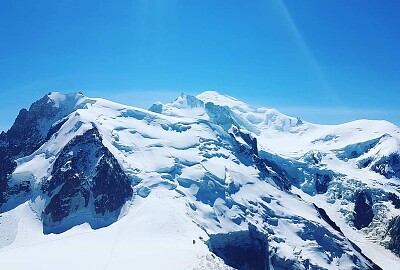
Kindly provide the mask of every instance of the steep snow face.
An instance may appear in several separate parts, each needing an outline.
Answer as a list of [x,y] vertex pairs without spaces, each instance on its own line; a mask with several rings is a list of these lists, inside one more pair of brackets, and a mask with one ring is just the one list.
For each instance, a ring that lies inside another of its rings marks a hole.
[[[30,265],[42,269],[46,248],[65,250],[64,254],[75,255],[92,250],[98,254],[89,254],[89,260],[78,267],[73,260],[60,265],[55,261],[48,262],[48,268],[102,268],[115,269],[126,267],[133,258],[136,266],[143,269],[227,269],[246,265],[246,260],[235,255],[241,252],[259,252],[266,255],[254,265],[266,264],[265,268],[278,269],[286,266],[297,269],[311,268],[334,269],[367,269],[375,266],[362,253],[387,270],[400,260],[377,243],[381,238],[383,245],[395,251],[398,242],[393,233],[385,235],[390,219],[400,214],[395,205],[399,197],[397,180],[374,170],[372,162],[362,168],[360,162],[378,152],[384,157],[387,153],[395,153],[387,141],[398,139],[398,128],[386,122],[375,121],[376,127],[371,131],[370,122],[364,121],[335,126],[319,126],[286,116],[273,109],[255,108],[237,100],[214,92],[206,92],[195,97],[183,94],[170,104],[157,103],[148,110],[127,106],[100,99],[90,99],[78,94],[62,95],[57,93],[48,95],[41,104],[43,109],[53,108],[46,134],[27,152],[19,152],[0,164],[6,164],[7,169],[3,175],[8,187],[17,187],[26,181],[29,191],[19,188],[16,193],[9,188],[3,190],[6,207],[1,208],[0,224],[14,224],[6,229],[7,237],[0,241],[0,261],[17,269],[25,266],[15,264],[14,259],[23,251],[30,254]],[[237,238],[247,245],[232,249],[227,246]],[[3,135],[0,150],[8,151],[8,135]],[[392,159],[384,164],[390,168],[385,171],[396,170],[396,160]],[[358,218],[367,207],[370,215]],[[391,232],[396,232],[397,222],[392,222]]]

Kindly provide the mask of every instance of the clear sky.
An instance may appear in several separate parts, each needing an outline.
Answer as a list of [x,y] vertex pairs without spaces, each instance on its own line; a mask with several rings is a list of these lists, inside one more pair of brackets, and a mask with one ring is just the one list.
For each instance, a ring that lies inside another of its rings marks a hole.
[[50,91],[70,92],[81,91],[90,97],[101,97],[140,107],[149,107],[153,101],[171,101],[182,92],[196,94],[206,90],[214,90],[230,95],[257,106],[274,107],[284,113],[318,123],[339,123],[360,118],[385,119],[400,125],[400,0],[337,0],[333,1],[307,0],[251,0],[180,0],[82,1],[44,0],[30,1],[0,0],[0,130],[8,129],[20,109],[27,106]]

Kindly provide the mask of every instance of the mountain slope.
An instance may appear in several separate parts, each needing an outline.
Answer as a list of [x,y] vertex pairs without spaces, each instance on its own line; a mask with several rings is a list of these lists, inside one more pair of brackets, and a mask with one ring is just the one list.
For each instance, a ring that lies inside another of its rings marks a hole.
[[[20,113],[11,129],[0,137],[1,168],[0,173],[0,188],[1,231],[5,232],[0,241],[0,261],[14,268],[24,268],[24,262],[38,269],[66,268],[117,269],[130,265],[145,269],[227,269],[231,266],[240,269],[364,269],[377,268],[392,269],[400,260],[394,253],[399,254],[400,242],[398,238],[400,207],[399,190],[399,128],[387,122],[363,120],[336,126],[320,126],[284,115],[273,109],[254,108],[233,98],[213,92],[204,92],[196,97],[183,94],[170,104],[155,103],[148,111],[78,94],[49,94]],[[85,261],[62,259],[63,263],[56,259],[66,255],[73,259],[83,252],[88,255]],[[23,261],[15,259],[21,254],[28,254]]]

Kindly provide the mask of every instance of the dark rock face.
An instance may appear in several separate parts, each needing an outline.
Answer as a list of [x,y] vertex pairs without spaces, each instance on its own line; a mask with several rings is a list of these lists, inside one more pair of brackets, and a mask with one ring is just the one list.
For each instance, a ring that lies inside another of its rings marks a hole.
[[104,215],[107,213],[112,213],[119,210],[130,197],[132,197],[132,191],[131,182],[122,169],[112,154],[108,151],[106,151],[100,161],[96,168],[96,173],[93,179],[93,186],[92,190],[94,201],[94,205],[96,214]]
[[390,237],[390,241],[388,245],[388,248],[393,251],[393,252],[399,256],[400,256],[400,216],[397,216],[390,221],[388,228],[388,234]]
[[17,164],[11,155],[7,151],[7,149],[0,147],[0,213],[10,210],[27,200],[31,191],[31,185],[29,180],[24,180],[16,182],[11,181],[10,177],[17,165]]
[[390,200],[397,210],[398,209],[400,208],[400,199],[396,194],[388,192],[390,193],[387,194],[388,200]]
[[234,268],[242,270],[265,270],[269,269],[269,258],[268,243],[266,235],[258,232],[254,226],[250,225],[248,231],[242,231],[223,234],[210,235],[210,238],[207,243],[210,250],[219,257],[223,259],[226,264]]
[[[230,135],[238,146],[238,152],[241,153],[248,155],[248,156],[253,155],[258,155],[258,152],[257,139],[248,133],[244,132],[237,128],[233,126],[232,128],[233,134],[230,133]],[[243,139],[243,140],[247,145],[242,144],[237,141],[235,137],[239,137]]]
[[81,135],[76,137],[65,146],[59,155],[53,166],[51,177],[42,185],[42,192],[50,198],[43,212],[42,217],[45,233],[55,232],[56,233],[62,232],[76,225],[87,222],[94,228],[105,226],[115,221],[119,214],[121,208],[124,204],[132,195],[132,190],[130,180],[125,174],[115,158],[102,143],[101,136],[96,128],[92,128]]
[[53,105],[46,96],[32,104],[29,110],[23,109],[20,111],[13,125],[5,135],[10,152],[16,157],[26,156],[29,155],[39,148],[41,144],[45,141],[47,133],[52,123],[51,122],[58,112],[56,107],[53,107]]
[[286,170],[285,170],[275,162],[272,160],[261,158],[258,157],[260,156],[254,156],[254,163],[260,172],[260,176],[263,178],[267,177],[271,177],[275,184],[279,187],[284,190],[290,190],[293,180],[289,175]]
[[321,193],[326,193],[328,189],[328,184],[331,180],[330,176],[329,175],[325,175],[319,174],[317,172],[316,177],[315,186],[317,193],[323,194]]
[[2,148],[0,145],[0,207],[5,203],[7,202],[9,196],[10,188],[9,180],[11,173],[15,170],[16,166],[16,162],[14,160],[10,155],[7,150],[8,149]]
[[[10,209],[18,205],[11,205],[5,206],[13,196],[25,197],[31,190],[30,183],[28,180],[17,183],[10,183],[10,176],[16,168],[16,164],[15,160],[20,157],[26,156],[31,154],[39,148],[47,139],[47,134],[57,116],[64,117],[60,111],[60,109],[53,106],[53,102],[46,96],[31,105],[29,110],[23,109],[20,111],[12,127],[6,132],[0,133],[0,212]],[[25,200],[18,200],[22,202]]]
[[386,177],[386,178],[390,178],[395,177],[400,178],[400,158],[399,154],[395,153],[392,154],[386,157],[384,157],[377,162],[372,165],[371,168],[374,171]]
[[62,126],[68,119],[66,119],[68,118],[64,119],[55,123],[52,125],[47,133],[46,140],[49,140],[53,134],[55,134]]
[[354,225],[357,229],[361,229],[367,227],[372,222],[374,215],[372,208],[373,203],[371,195],[367,191],[363,190],[355,193],[355,198],[354,219]]
[[315,208],[323,219],[334,229],[340,233],[343,234],[343,233],[340,228],[328,215],[324,209],[319,207],[313,203],[314,208]]

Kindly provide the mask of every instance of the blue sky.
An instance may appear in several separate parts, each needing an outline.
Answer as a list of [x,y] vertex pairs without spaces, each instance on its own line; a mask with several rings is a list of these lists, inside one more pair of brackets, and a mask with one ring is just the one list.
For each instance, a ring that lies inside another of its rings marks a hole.
[[9,129],[20,108],[27,106],[50,91],[72,92],[81,91],[91,97],[102,97],[140,107],[149,107],[153,101],[170,101],[182,92],[196,94],[209,89],[236,97],[250,104],[276,108],[285,113],[318,123],[339,123],[360,118],[385,119],[400,125],[400,1],[337,0],[333,1],[308,0],[304,1],[257,0],[251,1],[234,0],[226,1],[215,0],[93,1],[53,1],[49,0],[27,1],[1,0],[0,8],[0,130]]

